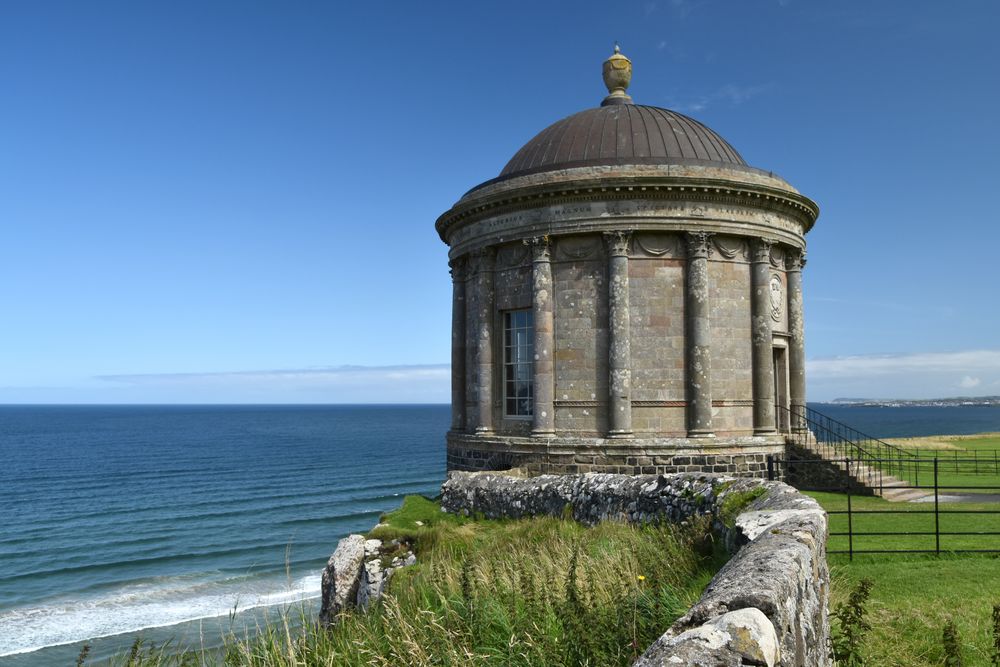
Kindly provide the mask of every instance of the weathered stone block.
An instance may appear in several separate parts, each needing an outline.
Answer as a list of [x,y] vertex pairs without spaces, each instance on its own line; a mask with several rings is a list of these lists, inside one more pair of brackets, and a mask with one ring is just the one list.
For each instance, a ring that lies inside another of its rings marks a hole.
[[338,614],[352,606],[358,593],[365,554],[365,539],[362,535],[352,534],[340,540],[322,575],[321,582],[321,601],[320,622],[326,625],[334,623]]

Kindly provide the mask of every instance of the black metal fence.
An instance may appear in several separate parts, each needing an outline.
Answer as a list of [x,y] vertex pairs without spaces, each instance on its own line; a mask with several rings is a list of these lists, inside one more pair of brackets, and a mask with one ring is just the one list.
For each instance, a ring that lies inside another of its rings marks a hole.
[[917,459],[918,470],[926,474],[932,469],[934,460],[939,461],[939,468],[942,473],[951,472],[963,475],[1000,475],[1000,450],[993,449],[965,450],[918,450],[913,452]]
[[[830,538],[846,538],[847,549],[827,549],[830,554],[847,554],[851,559],[856,554],[928,553],[1000,553],[1000,521],[989,518],[1000,516],[1000,480],[994,485],[955,484],[953,479],[947,479],[945,469],[951,467],[959,473],[971,466],[974,471],[986,462],[975,459],[950,457],[928,459],[928,472],[923,475],[923,482],[893,486],[894,491],[914,489],[925,493],[922,503],[900,502],[897,509],[879,503],[877,507],[857,507],[859,495],[871,497],[871,488],[861,495],[851,480],[866,476],[863,467],[897,469],[902,464],[909,466],[912,460],[875,459],[869,456],[862,461],[846,457],[840,460],[819,459],[809,460],[768,457],[768,478],[772,480],[785,478],[791,468],[807,466],[837,466],[843,472],[841,484],[811,486],[802,489],[845,494],[846,509],[826,510],[831,519]],[[961,507],[962,503],[944,503],[941,498],[947,494],[962,496],[967,502],[996,503],[996,508],[948,509]],[[904,548],[898,544],[899,538],[924,538],[925,548]],[[900,529],[894,530],[892,525],[912,526],[914,517],[926,517],[924,530]],[[846,531],[841,520],[834,525],[833,517],[846,516]],[[906,517],[907,521],[893,521],[893,516]],[[859,521],[870,526],[858,528]],[[923,502],[930,507],[921,510]],[[933,516],[933,530],[929,525]],[[933,536],[933,549],[929,544]],[[872,548],[873,544],[885,548]]]

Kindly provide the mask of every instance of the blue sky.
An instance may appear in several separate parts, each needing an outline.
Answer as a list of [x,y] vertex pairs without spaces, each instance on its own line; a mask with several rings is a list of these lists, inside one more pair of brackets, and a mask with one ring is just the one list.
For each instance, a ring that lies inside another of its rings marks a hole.
[[601,101],[600,65],[616,39],[634,63],[633,98],[695,116],[727,138],[752,165],[775,171],[821,205],[820,221],[808,237],[809,263],[804,274],[810,399],[844,396],[921,397],[1000,394],[1000,219],[992,197],[1000,182],[999,4],[992,0],[922,1],[664,0],[657,2],[492,3],[172,2],[7,2],[0,4],[0,298],[0,402],[447,402],[451,289],[444,246],[433,231],[434,219],[471,186],[495,176],[514,152],[547,124]]

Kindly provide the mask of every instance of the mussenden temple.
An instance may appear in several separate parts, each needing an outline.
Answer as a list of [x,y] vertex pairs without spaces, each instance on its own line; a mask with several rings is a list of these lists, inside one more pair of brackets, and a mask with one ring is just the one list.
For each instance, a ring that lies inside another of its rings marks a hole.
[[671,110],[635,104],[627,93],[632,63],[616,49],[602,70],[609,93],[598,107],[583,110],[546,127],[512,157],[498,176],[473,188],[435,222],[439,235],[448,246],[453,282],[452,367],[452,424],[446,440],[449,470],[499,470],[520,467],[531,473],[612,472],[636,474],[700,471],[762,476],[768,454],[783,455],[788,435],[804,431],[805,381],[801,270],[804,264],[805,236],[817,220],[818,206],[774,173],[749,166],[727,141],[696,120]]

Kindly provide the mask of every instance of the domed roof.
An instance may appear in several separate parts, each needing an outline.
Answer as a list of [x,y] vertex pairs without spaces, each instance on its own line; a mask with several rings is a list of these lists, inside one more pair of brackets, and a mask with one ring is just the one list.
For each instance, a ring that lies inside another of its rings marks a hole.
[[550,125],[521,148],[506,165],[497,180],[527,174],[575,167],[632,164],[709,164],[746,167],[746,162],[732,146],[715,132],[699,122],[682,114],[662,108],[625,103],[607,105],[582,111]]

